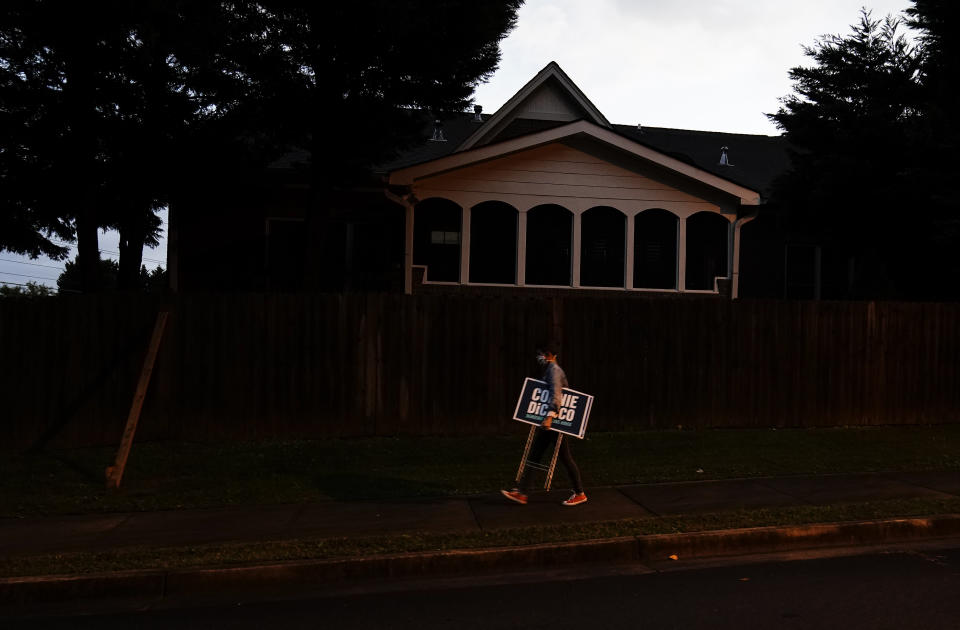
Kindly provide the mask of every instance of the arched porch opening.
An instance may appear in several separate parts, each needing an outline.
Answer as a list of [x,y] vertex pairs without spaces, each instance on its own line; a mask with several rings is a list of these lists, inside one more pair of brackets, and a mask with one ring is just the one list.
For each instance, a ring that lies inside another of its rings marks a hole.
[[663,209],[650,209],[639,213],[634,220],[634,288],[677,289],[677,252],[679,219],[675,214]]
[[538,206],[528,211],[527,222],[525,283],[531,285],[571,286],[572,212],[561,206],[551,204]]
[[603,287],[624,287],[624,271],[625,256],[626,216],[620,211],[611,207],[602,206],[592,208],[583,213],[581,220],[581,276],[580,281],[582,286]]
[[470,213],[470,254],[469,283],[516,284],[517,254],[517,225],[518,213],[516,209],[507,203],[498,201],[487,201],[474,206]]
[[425,279],[432,282],[458,282],[460,270],[461,240],[461,206],[447,199],[441,198],[430,198],[417,203],[414,212],[414,235],[413,264],[427,267]]
[[727,263],[728,257],[729,221],[721,215],[710,212],[698,212],[686,220],[686,290],[715,290],[714,282],[715,278],[728,276]]

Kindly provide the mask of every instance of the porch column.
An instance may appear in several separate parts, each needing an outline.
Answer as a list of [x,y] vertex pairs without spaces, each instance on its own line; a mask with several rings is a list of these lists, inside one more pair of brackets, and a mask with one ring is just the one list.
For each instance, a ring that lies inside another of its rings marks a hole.
[[735,249],[736,245],[734,235],[734,221],[730,221],[728,224],[727,245],[726,277],[731,281],[731,296],[733,292],[732,288],[734,265]]
[[519,286],[525,286],[525,280],[526,245],[527,237],[527,209],[522,209],[518,211],[518,216],[516,256],[516,284]]
[[581,213],[578,211],[574,211],[572,225],[572,283],[571,287],[578,288],[581,286],[581,271],[580,267],[581,259],[581,222]]
[[677,269],[678,271],[677,286],[678,291],[682,292],[686,290],[685,284],[686,266],[686,217],[679,218],[678,235],[678,260]]
[[630,290],[634,288],[635,242],[635,214],[629,213],[626,217],[626,234],[625,245],[626,249],[625,256],[625,289]]
[[460,249],[460,271],[459,278],[460,284],[466,284],[469,282],[470,248],[470,237],[471,209],[465,203],[462,207]]

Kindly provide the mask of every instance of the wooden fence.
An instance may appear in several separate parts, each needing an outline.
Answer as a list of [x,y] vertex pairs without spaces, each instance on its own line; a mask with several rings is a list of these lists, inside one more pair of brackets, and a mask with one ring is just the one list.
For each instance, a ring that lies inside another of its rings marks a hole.
[[[179,295],[174,301],[141,421],[138,440],[173,439],[204,440],[339,436],[500,433],[513,429],[510,419],[523,377],[535,374],[532,351],[540,340],[557,339],[572,387],[596,395],[589,431],[686,427],[775,427],[949,423],[960,419],[960,305],[924,303],[728,301],[703,299],[626,299],[614,297],[526,298],[494,296],[310,295]],[[3,442],[14,449],[42,442],[60,446],[118,443],[160,300],[147,297],[81,297],[0,301],[0,346],[3,358]]]

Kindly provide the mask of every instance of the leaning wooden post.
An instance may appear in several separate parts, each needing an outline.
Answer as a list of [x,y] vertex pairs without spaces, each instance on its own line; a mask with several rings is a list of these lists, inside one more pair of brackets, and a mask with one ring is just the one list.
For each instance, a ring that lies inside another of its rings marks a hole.
[[143,404],[164,330],[168,315],[168,311],[162,311],[158,313],[147,354],[144,361],[119,448],[113,465],[106,468],[106,480],[107,490],[119,488],[134,437]]

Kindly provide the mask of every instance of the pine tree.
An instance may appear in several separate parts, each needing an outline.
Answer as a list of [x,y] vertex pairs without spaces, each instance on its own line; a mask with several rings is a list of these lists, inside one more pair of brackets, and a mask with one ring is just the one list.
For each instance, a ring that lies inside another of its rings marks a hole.
[[878,21],[864,10],[848,36],[827,35],[803,51],[814,63],[810,66],[790,69],[794,93],[781,99],[782,107],[769,117],[784,133],[791,146],[792,168],[774,184],[773,202],[783,209],[793,232],[822,243],[854,259],[861,272],[850,288],[850,296],[893,296],[903,291],[911,274],[901,274],[905,246],[909,248],[930,224],[922,200],[917,201],[915,185],[916,173],[910,153],[917,117],[919,56],[901,31],[901,22],[892,16]]
[[258,37],[260,8],[251,2],[213,2],[191,3],[150,0],[79,3],[66,0],[9,0],[0,9],[0,121],[5,132],[0,139],[0,172],[3,176],[0,249],[62,259],[69,250],[50,239],[78,242],[80,286],[86,291],[97,290],[100,280],[97,229],[114,228],[121,232],[120,287],[133,290],[139,283],[143,244],[156,245],[160,226],[156,214],[178,187],[189,186],[190,176],[207,156],[236,155],[238,128],[220,123],[243,109],[251,82],[238,67],[246,59],[268,58]]
[[296,145],[311,149],[315,208],[310,214],[314,234],[324,240],[330,192],[339,185],[360,182],[370,167],[415,138],[421,124],[414,109],[463,110],[476,84],[491,75],[499,60],[499,42],[514,25],[521,0],[481,3],[458,0],[424,4],[410,0],[366,0],[331,4],[308,0],[189,2],[150,0],[80,3],[69,0],[9,0],[0,7],[0,118],[6,131],[0,139],[0,174],[4,179],[0,217],[0,249],[63,258],[67,250],[50,239],[78,240],[80,287],[95,291],[101,279],[97,228],[119,228],[121,235],[120,287],[133,288],[139,281],[143,244],[155,244],[159,226],[155,212],[172,198],[192,194],[217,174],[261,166],[285,148]]
[[287,137],[302,141],[309,152],[313,201],[308,217],[308,231],[315,244],[307,250],[316,258],[308,262],[308,284],[319,289],[331,274],[322,274],[324,252],[329,251],[329,219],[332,191],[361,182],[373,166],[391,157],[397,151],[420,139],[424,121],[421,112],[464,111],[477,84],[491,76],[500,61],[499,43],[516,24],[516,14],[523,0],[503,0],[481,3],[465,0],[424,3],[413,0],[361,0],[343,3],[322,3],[309,0],[269,0],[263,3],[273,17],[279,39],[290,52],[285,71],[276,72],[275,103],[283,105],[282,118],[288,122]]
[[917,171],[918,188],[927,194],[933,219],[931,225],[931,267],[939,272],[925,275],[932,281],[928,293],[943,292],[945,288],[960,286],[960,265],[955,254],[960,243],[960,192],[955,183],[956,175],[960,170],[960,122],[956,113],[960,110],[960,99],[956,87],[960,81],[960,6],[948,0],[913,0],[913,6],[906,10],[909,26],[917,30],[920,44],[921,89],[919,109],[920,118],[913,148]]

